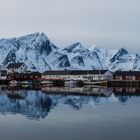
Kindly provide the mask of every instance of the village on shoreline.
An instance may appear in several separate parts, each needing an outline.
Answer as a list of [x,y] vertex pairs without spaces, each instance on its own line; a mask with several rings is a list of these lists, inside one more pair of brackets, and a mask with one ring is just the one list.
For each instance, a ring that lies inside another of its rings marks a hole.
[[36,72],[29,71],[27,65],[24,63],[10,63],[7,67],[5,66],[0,66],[0,84],[16,85],[20,84],[21,85],[28,85],[39,84],[43,86],[65,86],[76,85],[80,86],[87,85],[94,85],[114,87],[140,87],[140,71],[120,71],[112,72],[108,70],[66,70],[48,71],[41,73],[36,71]]

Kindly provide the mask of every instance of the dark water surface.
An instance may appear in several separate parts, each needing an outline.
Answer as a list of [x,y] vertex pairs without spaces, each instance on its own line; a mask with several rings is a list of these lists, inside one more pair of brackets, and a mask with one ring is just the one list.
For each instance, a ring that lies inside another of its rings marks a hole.
[[[52,90],[30,89],[11,89],[5,87],[1,87],[0,94],[0,139],[3,140],[43,140],[126,140],[140,140],[140,94],[139,89],[129,89],[125,90],[123,89],[113,90],[107,89],[103,90],[96,88],[93,94],[89,94],[82,96],[81,93],[78,95],[69,95],[73,93],[68,94],[66,91],[60,92],[56,89]],[[80,93],[79,89],[76,90]],[[87,89],[85,93],[88,93]]]

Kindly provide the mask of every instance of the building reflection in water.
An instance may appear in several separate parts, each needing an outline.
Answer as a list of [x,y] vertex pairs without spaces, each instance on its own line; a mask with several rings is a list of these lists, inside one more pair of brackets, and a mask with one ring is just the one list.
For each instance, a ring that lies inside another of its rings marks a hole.
[[1,86],[0,89],[0,113],[3,114],[9,114],[7,113],[14,114],[21,114],[25,116],[29,119],[32,119],[37,120],[46,118],[46,117],[51,110],[52,109],[60,104],[67,105],[72,108],[76,110],[80,110],[84,105],[91,105],[89,106],[96,105],[101,105],[104,100],[104,98],[107,102],[108,100],[113,102],[114,101],[121,102],[119,103],[124,104],[130,100],[132,96],[139,96],[140,94],[140,89],[120,88],[115,88],[113,89],[109,88],[97,87],[69,88],[62,88],[48,87],[40,89],[22,88],[10,88],[5,86]]

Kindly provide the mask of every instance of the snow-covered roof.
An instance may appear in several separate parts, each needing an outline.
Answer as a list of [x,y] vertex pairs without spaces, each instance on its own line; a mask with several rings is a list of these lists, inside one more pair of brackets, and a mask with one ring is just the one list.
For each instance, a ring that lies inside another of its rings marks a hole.
[[125,75],[130,76],[135,75],[140,76],[140,71],[116,71],[114,74],[114,76],[127,76]]
[[23,65],[25,64],[23,63],[11,63],[6,67],[9,68],[19,68]]

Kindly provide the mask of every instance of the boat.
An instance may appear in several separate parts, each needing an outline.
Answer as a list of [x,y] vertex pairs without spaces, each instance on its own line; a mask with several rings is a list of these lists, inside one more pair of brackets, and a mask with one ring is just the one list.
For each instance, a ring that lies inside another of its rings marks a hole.
[[15,80],[11,80],[13,81],[10,81],[9,85],[13,87],[18,85],[18,82]]
[[22,81],[21,84],[26,85],[32,85],[33,83],[33,81],[29,80],[27,81]]
[[53,81],[40,81],[41,85],[44,86],[49,86],[53,85]]
[[72,80],[68,81],[65,81],[65,87],[74,87],[76,85],[76,81]]

